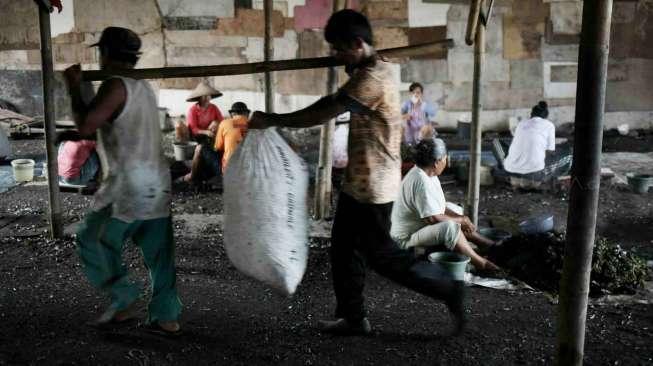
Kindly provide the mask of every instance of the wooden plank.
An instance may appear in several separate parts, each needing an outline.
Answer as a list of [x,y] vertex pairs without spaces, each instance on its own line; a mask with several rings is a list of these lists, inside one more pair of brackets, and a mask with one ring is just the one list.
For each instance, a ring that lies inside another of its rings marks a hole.
[[[102,80],[115,75],[139,79],[155,79],[238,75],[261,73],[268,71],[283,71],[332,67],[344,65],[331,57],[318,57],[314,58],[297,59],[238,64],[203,66],[191,66],[116,70],[109,72],[102,70],[83,71],[83,80],[92,81]],[[390,59],[396,59],[407,58],[430,53],[438,53],[443,48],[452,48],[455,42],[451,39],[442,39],[416,45],[387,49],[378,51],[381,56]]]

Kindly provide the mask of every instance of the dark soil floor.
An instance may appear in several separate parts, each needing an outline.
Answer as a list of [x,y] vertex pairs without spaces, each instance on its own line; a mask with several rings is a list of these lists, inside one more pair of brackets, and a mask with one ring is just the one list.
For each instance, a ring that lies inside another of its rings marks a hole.
[[[369,317],[375,331],[371,337],[333,337],[320,334],[315,327],[316,320],[331,317],[335,298],[331,286],[327,241],[313,241],[307,274],[293,298],[285,298],[236,271],[225,256],[220,230],[208,228],[197,238],[186,238],[183,225],[175,227],[177,247],[178,284],[184,309],[181,319],[186,333],[178,340],[163,339],[143,332],[136,324],[111,331],[101,332],[84,325],[103,310],[108,300],[92,289],[83,277],[72,239],[50,241],[42,236],[43,216],[47,209],[47,187],[18,187],[0,195],[0,221],[5,227],[0,238],[0,364],[127,364],[142,365],[213,364],[236,365],[269,364],[336,365],[370,364],[379,365],[481,365],[552,364],[555,352],[557,306],[541,293],[515,292],[471,288],[468,312],[470,323],[468,331],[460,338],[450,338],[445,335],[451,321],[443,305],[392,284],[373,273],[369,275],[366,290]],[[588,309],[585,360],[588,365],[653,365],[653,305],[629,304],[592,306]],[[622,246],[648,259],[653,260],[653,193],[638,195],[606,183],[601,188],[597,233],[620,242]],[[529,214],[550,212],[555,214],[556,228],[561,231],[566,226],[567,198],[565,193],[516,193],[505,186],[482,187],[481,214],[484,222],[508,227]],[[172,213],[222,213],[221,195],[213,192],[176,192]],[[65,193],[62,197],[66,223],[75,222],[82,217],[90,201],[89,197]],[[129,245],[124,258],[138,280],[146,282],[148,277],[138,251]],[[27,154],[41,152],[42,140],[14,140],[14,153]],[[448,200],[462,202],[466,185],[455,183],[443,186]],[[625,151],[651,151],[650,140],[644,140],[647,150],[634,139]],[[6,224],[17,215],[24,216],[20,220]]]

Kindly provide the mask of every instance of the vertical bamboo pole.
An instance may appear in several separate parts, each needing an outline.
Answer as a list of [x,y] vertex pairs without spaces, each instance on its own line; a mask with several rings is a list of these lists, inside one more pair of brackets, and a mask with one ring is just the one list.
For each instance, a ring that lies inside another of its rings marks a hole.
[[612,0],[598,0],[593,2],[585,2],[583,8],[581,38],[580,42],[576,101],[575,136],[583,136],[574,140],[574,149],[572,178],[567,223],[567,235],[562,277],[560,285],[560,300],[558,310],[557,365],[581,365],[583,361],[585,330],[591,266],[600,184],[600,166],[607,69],[608,61],[612,5]]
[[63,234],[61,204],[59,195],[58,178],[57,150],[55,146],[56,134],[56,128],[54,104],[54,90],[55,84],[52,57],[51,35],[50,22],[50,11],[37,1],[39,10],[40,43],[42,67],[43,99],[44,122],[45,132],[45,143],[47,164],[48,182],[49,218],[50,234],[51,238],[60,238]]
[[480,175],[481,155],[482,129],[480,117],[482,106],[481,94],[482,90],[482,73],[485,57],[485,44],[486,22],[478,20],[474,41],[474,62],[473,85],[472,110],[472,116],[470,136],[470,166],[466,207],[466,212],[475,226],[478,224],[478,212],[480,197]]
[[[335,120],[330,120],[321,127],[319,155],[318,167],[316,171],[316,181],[314,209],[314,215],[315,219],[322,219],[328,217],[331,211],[331,206],[332,184],[331,180],[332,176],[332,160],[333,138],[335,127]],[[338,87],[337,69],[331,66],[328,70],[327,93],[331,94],[336,92]],[[346,0],[333,0],[333,11],[334,13],[346,7]]]
[[[273,1],[271,0],[264,0],[264,61],[272,61],[273,56],[272,20]],[[271,72],[265,72],[265,107],[267,113],[274,113],[274,99],[273,76]]]

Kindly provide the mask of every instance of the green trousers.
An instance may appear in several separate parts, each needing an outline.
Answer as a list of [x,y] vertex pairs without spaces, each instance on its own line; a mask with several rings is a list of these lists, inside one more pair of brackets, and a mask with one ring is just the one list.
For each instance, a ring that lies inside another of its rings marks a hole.
[[141,286],[129,280],[127,269],[122,260],[122,254],[125,241],[129,238],[140,248],[150,275],[152,295],[148,309],[148,322],[165,321],[173,321],[178,318],[182,306],[177,294],[172,221],[170,217],[148,220],[140,220],[128,223],[111,217],[111,207],[97,211],[93,211],[88,214],[77,233],[78,252],[85,274],[94,287],[108,292],[111,298],[111,307],[117,310],[123,310],[140,296]]

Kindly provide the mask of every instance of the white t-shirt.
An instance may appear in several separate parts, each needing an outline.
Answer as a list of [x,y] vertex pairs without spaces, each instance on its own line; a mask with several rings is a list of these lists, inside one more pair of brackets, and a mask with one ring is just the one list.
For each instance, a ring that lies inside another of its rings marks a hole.
[[537,117],[532,118],[521,122],[517,125],[513,140],[510,146],[508,154],[504,162],[505,171],[521,174],[526,174],[536,172],[545,168],[545,162],[546,150],[555,151],[555,127],[553,123],[548,120]]
[[430,177],[420,168],[415,166],[407,173],[402,182],[399,196],[394,203],[391,218],[392,223],[390,233],[393,239],[399,241],[405,240],[417,231],[427,225],[422,219],[435,215],[445,214],[446,202],[440,182],[437,176]]

